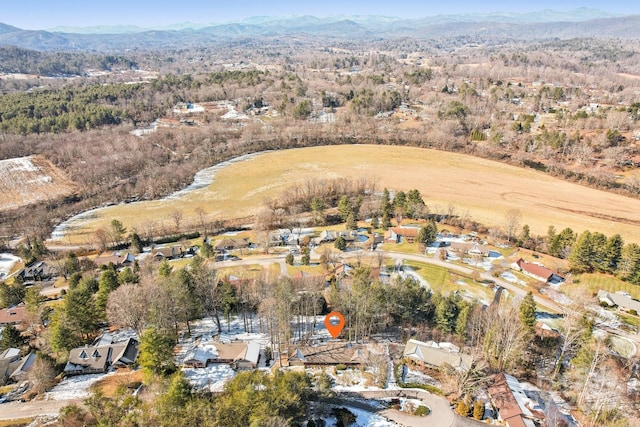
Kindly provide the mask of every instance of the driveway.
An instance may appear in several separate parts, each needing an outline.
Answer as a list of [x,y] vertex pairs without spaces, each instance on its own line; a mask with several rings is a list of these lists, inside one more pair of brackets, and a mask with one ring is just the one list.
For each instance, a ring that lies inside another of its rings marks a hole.
[[[398,389],[396,390],[377,390],[348,393],[338,393],[339,398],[332,399],[328,402],[338,405],[350,406],[378,414],[405,427],[422,427],[426,426],[449,427],[478,427],[486,424],[472,419],[459,416],[453,412],[447,399],[418,389]],[[368,405],[366,401],[362,401],[362,398],[372,400],[376,400],[384,398],[407,398],[418,399],[431,409],[431,413],[425,417],[415,416],[392,409],[381,409],[373,405]],[[359,398],[361,400],[353,400]]]

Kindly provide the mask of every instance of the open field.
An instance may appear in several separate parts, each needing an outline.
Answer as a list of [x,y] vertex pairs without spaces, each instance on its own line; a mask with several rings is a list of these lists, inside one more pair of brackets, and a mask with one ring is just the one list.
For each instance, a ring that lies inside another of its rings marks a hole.
[[30,156],[3,160],[0,160],[0,211],[69,195],[76,191],[76,186],[64,176],[63,172],[41,156]]
[[522,223],[530,225],[532,233],[545,234],[549,225],[553,225],[559,230],[568,226],[579,232],[585,230],[600,231],[608,235],[620,233],[626,241],[640,242],[640,220],[636,214],[640,209],[640,200],[606,192],[557,179],[536,171],[466,155],[411,147],[360,145],[343,145],[284,150],[260,154],[241,162],[234,163],[218,171],[211,185],[166,200],[148,201],[107,207],[93,211],[79,225],[66,232],[64,243],[87,244],[93,240],[93,232],[100,227],[108,227],[112,219],[117,218],[128,228],[141,230],[153,223],[155,229],[172,230],[174,226],[171,217],[172,211],[179,210],[184,214],[183,224],[198,222],[198,209],[203,209],[208,220],[248,217],[255,214],[266,198],[274,198],[291,185],[313,179],[367,177],[375,181],[379,190],[385,187],[396,190],[419,189],[432,212],[446,212],[450,204],[458,215],[469,215],[472,219],[489,226],[505,227],[505,212],[511,209],[519,209],[524,217]]

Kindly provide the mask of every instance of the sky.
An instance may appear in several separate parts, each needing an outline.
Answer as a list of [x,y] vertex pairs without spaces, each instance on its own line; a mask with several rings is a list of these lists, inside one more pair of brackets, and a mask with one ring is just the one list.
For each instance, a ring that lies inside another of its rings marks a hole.
[[102,25],[136,25],[142,27],[162,26],[186,22],[199,23],[220,23],[240,20],[254,16],[314,15],[320,17],[340,15],[379,15],[406,18],[418,18],[443,14],[503,12],[528,12],[549,9],[564,11],[585,7],[623,14],[640,14],[640,1],[613,1],[605,2],[601,0],[580,1],[570,0],[563,1],[553,0],[519,1],[494,0],[488,1],[460,0],[437,1],[421,0],[324,0],[320,1],[306,0],[281,0],[277,1],[261,0],[100,0],[0,0],[0,22],[25,29],[46,29],[62,26],[84,27]]

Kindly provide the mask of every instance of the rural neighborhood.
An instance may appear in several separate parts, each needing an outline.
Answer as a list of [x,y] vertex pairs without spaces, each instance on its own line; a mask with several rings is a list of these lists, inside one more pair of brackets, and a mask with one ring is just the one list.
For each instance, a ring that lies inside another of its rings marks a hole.
[[[566,12],[488,13],[402,18],[361,14],[350,16],[256,16],[218,25],[66,27],[32,30],[0,22],[0,426],[373,426],[640,427],[640,41],[640,15],[581,8]],[[177,5],[155,4],[136,17],[145,19]]]

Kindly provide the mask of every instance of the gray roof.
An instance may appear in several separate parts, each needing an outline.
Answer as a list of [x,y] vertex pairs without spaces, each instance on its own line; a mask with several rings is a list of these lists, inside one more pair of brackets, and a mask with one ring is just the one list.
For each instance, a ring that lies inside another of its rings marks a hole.
[[428,343],[411,339],[407,342],[402,356],[438,368],[448,365],[456,369],[467,370],[471,367],[472,360],[472,356],[454,351],[452,349],[442,348],[432,343]]
[[88,347],[82,347],[74,349],[70,351],[69,359],[64,370],[67,373],[80,373],[86,371],[96,371],[105,372],[110,367],[114,365],[129,365],[135,362],[138,354],[138,344],[135,339],[131,338],[127,340],[119,343]]
[[31,353],[24,357],[20,362],[16,368],[11,375],[11,378],[16,381],[21,380],[30,370],[36,358],[36,353]]
[[626,295],[618,293],[613,293],[602,290],[599,290],[597,296],[600,301],[604,301],[606,302],[627,310],[634,310],[640,314],[640,301],[634,299]]

